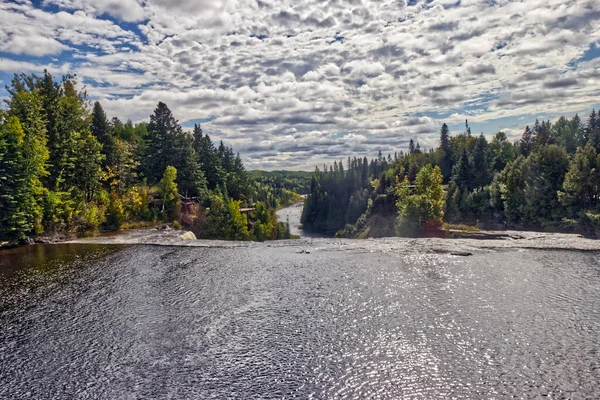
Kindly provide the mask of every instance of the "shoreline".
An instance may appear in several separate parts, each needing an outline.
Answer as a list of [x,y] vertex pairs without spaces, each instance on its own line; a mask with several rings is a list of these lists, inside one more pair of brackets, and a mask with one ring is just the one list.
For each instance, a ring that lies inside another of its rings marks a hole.
[[517,250],[532,250],[600,252],[600,241],[583,237],[577,234],[528,232],[522,231],[479,231],[480,237],[440,238],[433,237],[411,238],[393,237],[372,239],[353,239],[305,237],[293,240],[281,240],[261,242],[196,239],[192,232],[173,230],[140,229],[126,231],[113,235],[74,239],[62,243],[91,244],[116,244],[215,248],[266,247],[296,247],[299,253],[309,254],[315,251],[375,251],[409,253],[432,253],[465,256],[494,251]]
[[64,243],[73,244],[112,244],[225,248],[257,246],[296,246],[306,248],[324,246],[333,244],[341,248],[353,249],[370,248],[368,244],[375,242],[392,251],[401,251],[412,250],[420,252],[461,255],[471,255],[478,252],[508,249],[536,249],[549,250],[600,251],[600,240],[575,233],[544,232],[515,230],[484,230],[442,229],[429,232],[419,237],[392,237],[357,239],[336,238],[304,231],[300,227],[301,201],[277,210],[278,219],[289,218],[292,234],[299,235],[298,239],[268,241],[263,242],[245,241],[234,241],[211,239],[197,239],[193,232],[186,230],[177,230],[164,223],[148,226],[132,225],[126,229],[108,230],[90,236],[76,237],[61,233],[45,233],[28,239],[28,243],[0,243],[0,250],[35,244],[52,245]]
[[190,247],[227,248],[258,246],[283,246],[316,247],[333,244],[342,247],[359,249],[373,242],[389,246],[389,250],[396,249],[401,250],[405,245],[410,246],[417,252],[448,253],[462,253],[456,255],[470,255],[474,252],[513,249],[566,250],[592,252],[600,252],[600,240],[586,237],[580,234],[547,232],[503,230],[482,230],[475,232],[469,232],[458,230],[448,230],[445,237],[436,236],[410,237],[392,237],[357,239],[338,238],[321,236],[304,236],[296,239],[259,242],[251,241],[233,241],[213,239],[197,239],[193,232],[185,230],[177,230],[162,225],[155,227],[108,231],[92,236],[82,237],[71,237],[61,234],[43,235],[33,238],[29,244],[0,242],[0,251],[28,245],[91,244],[114,245],[112,244]]

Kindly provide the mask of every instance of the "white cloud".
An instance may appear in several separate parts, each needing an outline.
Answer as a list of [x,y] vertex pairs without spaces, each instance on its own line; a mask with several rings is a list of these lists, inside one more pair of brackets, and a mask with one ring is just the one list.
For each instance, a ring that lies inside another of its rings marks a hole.
[[124,21],[133,22],[142,21],[145,17],[144,7],[136,0],[44,0],[44,4],[52,4],[68,10],[83,10],[89,13],[98,15],[107,14]]
[[26,36],[23,31],[18,34],[8,35],[9,37],[0,44],[0,51],[13,53],[14,54],[25,54],[37,56],[42,56],[50,54],[57,54],[69,48],[69,47],[52,38],[45,37],[36,35]]
[[47,69],[50,73],[55,74],[64,74],[70,71],[70,64],[56,65],[41,65],[36,63],[23,61],[17,61],[4,58],[0,58],[0,71],[11,73],[15,72],[32,73],[38,73],[44,69]]
[[[342,156],[401,150],[412,136],[424,146],[434,146],[442,122],[461,124],[466,116],[474,125],[498,118],[585,110],[595,104],[600,86],[600,58],[577,63],[589,46],[600,41],[600,3],[593,0],[530,0],[526,2],[462,0],[458,6],[455,0],[420,1],[410,8],[404,1],[356,0],[351,1],[293,0],[175,0],[45,0],[62,11],[54,12],[28,4],[0,3],[0,51],[35,56],[25,63],[0,58],[0,69],[33,71],[39,66],[34,57],[54,54],[71,56],[75,59],[69,67],[87,84],[89,93],[102,99],[109,114],[136,120],[146,119],[158,101],[165,101],[180,120],[216,117],[204,129],[238,146],[251,167],[277,165],[307,165]],[[139,31],[131,28],[119,21],[137,22]],[[450,115],[443,119],[413,115]],[[57,62],[53,69],[64,69],[65,63]]]
[[109,21],[95,18],[79,10],[72,13],[61,11],[56,13],[52,13],[35,8],[28,4],[0,3],[0,51],[15,54],[23,54],[35,56],[42,56],[61,53],[64,51],[71,50],[73,46],[85,45],[97,48],[107,52],[114,52],[118,46],[126,41],[130,45],[139,46],[136,35]]

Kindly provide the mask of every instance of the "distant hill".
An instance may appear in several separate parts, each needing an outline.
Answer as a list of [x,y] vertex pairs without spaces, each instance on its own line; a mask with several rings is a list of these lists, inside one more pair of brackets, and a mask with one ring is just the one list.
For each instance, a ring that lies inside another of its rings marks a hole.
[[251,180],[259,184],[267,186],[274,189],[285,189],[300,194],[308,194],[310,190],[310,182],[314,172],[302,171],[288,171],[284,170],[278,171],[269,171],[254,170],[248,171],[248,175]]

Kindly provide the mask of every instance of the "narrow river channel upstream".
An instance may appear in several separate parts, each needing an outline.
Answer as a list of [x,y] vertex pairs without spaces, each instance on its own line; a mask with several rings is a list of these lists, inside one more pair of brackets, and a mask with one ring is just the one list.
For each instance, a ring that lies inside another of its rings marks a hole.
[[[0,252],[0,399],[93,399],[408,398],[412,399],[539,398],[600,399],[600,252],[594,251],[595,241],[563,235],[560,240],[541,238],[505,240],[507,245],[490,245],[491,241],[436,239],[383,239],[362,241],[312,238],[270,243],[239,243],[188,241],[166,245],[144,244],[110,244],[114,241],[30,246]],[[472,256],[453,255],[457,249]],[[581,245],[570,248],[568,241]]]

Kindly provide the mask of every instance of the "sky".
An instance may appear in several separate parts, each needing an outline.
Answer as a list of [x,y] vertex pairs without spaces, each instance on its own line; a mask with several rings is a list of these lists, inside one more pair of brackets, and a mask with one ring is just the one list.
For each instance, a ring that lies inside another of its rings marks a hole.
[[56,77],[73,72],[86,87],[90,99],[100,101],[109,117],[135,121],[147,120],[159,101],[166,103],[185,128],[199,122],[214,140],[223,140],[241,154],[247,169],[304,169],[356,155],[371,157],[407,149],[411,137],[425,148],[436,147],[442,123],[447,123],[453,133],[463,132],[467,118],[473,133],[491,135],[502,129],[514,140],[537,118],[554,120],[559,116],[587,115],[600,105],[600,0],[278,0],[80,0],[0,1],[0,87],[9,83],[14,72],[40,73],[46,68]]

